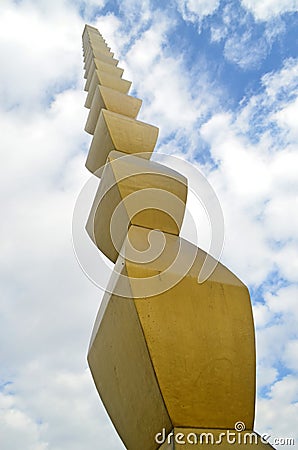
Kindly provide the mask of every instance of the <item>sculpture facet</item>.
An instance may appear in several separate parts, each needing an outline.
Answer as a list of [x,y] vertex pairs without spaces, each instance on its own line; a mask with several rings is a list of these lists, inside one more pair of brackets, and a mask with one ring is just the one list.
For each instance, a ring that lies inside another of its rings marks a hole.
[[96,54],[92,54],[92,57],[87,60],[86,61],[84,65],[85,72],[85,76],[86,78],[92,64],[93,59],[95,59],[100,60],[104,62],[112,65],[117,66],[119,60],[118,60],[114,58],[109,55],[105,54],[101,52],[96,52]]
[[138,153],[143,153],[145,158],[149,159],[149,154],[153,152],[157,140],[158,132],[158,128],[116,113],[102,109],[98,120],[90,147],[86,163],[86,167],[93,173],[104,166],[109,153],[113,150],[117,150],[127,154]]
[[100,111],[104,109],[132,118],[136,118],[141,106],[142,102],[140,99],[136,98],[107,87],[103,86],[97,85],[93,98],[90,109],[85,128],[85,132],[86,131],[91,134],[94,134],[95,128],[99,118]]
[[100,85],[104,86],[109,87],[122,93],[127,94],[131,86],[131,82],[129,81],[110,74],[105,71],[95,70],[92,77],[88,91],[88,93],[85,104],[86,107],[89,108],[91,107],[93,97],[97,86]]
[[93,59],[98,57],[100,60],[101,56],[104,56],[111,59],[112,59],[114,55],[114,53],[109,51],[107,46],[103,45],[98,45],[97,48],[93,48],[88,52],[86,53],[85,60],[86,69],[87,67],[89,68],[91,63]]
[[[137,264],[129,260],[125,261],[126,270],[131,283],[132,295],[141,293],[136,278],[146,279],[160,272],[160,283],[163,283],[163,274],[173,259],[173,248],[179,254],[198,251],[193,264],[187,274],[182,263],[175,265],[173,272],[180,281],[173,287],[160,294],[145,299],[139,298],[135,300],[136,308],[159,384],[168,411],[174,426],[187,427],[234,428],[235,423],[241,419],[250,430],[253,426],[255,395],[255,356],[253,320],[249,294],[245,285],[228,269],[219,263],[210,278],[201,285],[196,281],[206,253],[194,247],[191,243],[173,235],[164,234],[167,240],[162,256],[149,263]],[[148,242],[148,230],[140,227],[131,227],[128,232],[128,236],[134,248],[140,248],[143,242]],[[151,245],[154,246],[154,234],[151,238]]]
[[154,371],[133,300],[126,299],[106,293],[102,302],[91,340],[88,356],[88,362],[97,389],[113,423],[127,448],[133,450],[147,449],[154,448],[154,436],[163,428],[170,432],[172,425],[167,413]]
[[[157,229],[178,235],[183,222],[187,192],[187,180],[180,174],[162,165],[135,156],[113,151],[108,155],[108,163],[105,167],[102,178],[86,227],[89,235],[95,244],[111,261],[115,262],[126,236],[128,227],[132,224],[145,227],[149,229]],[[116,216],[112,222],[112,216],[116,212]],[[111,231],[111,225],[115,226]],[[131,194],[135,195],[131,198]]]
[[84,90],[88,92],[89,88],[95,69],[100,71],[109,73],[114,76],[122,77],[124,70],[116,66],[106,63],[95,58],[95,59],[92,60],[88,74]]

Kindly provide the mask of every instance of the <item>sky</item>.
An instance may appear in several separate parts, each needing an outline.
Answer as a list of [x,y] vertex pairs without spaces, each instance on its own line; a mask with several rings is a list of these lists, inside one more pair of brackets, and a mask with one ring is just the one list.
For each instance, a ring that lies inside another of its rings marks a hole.
[[[139,119],[159,127],[160,131],[156,151],[184,159],[201,171],[213,188],[220,202],[225,222],[225,242],[221,261],[248,285],[251,295],[256,331],[257,355],[257,400],[255,429],[276,438],[295,438],[297,445],[298,389],[298,265],[297,252],[298,230],[297,200],[298,132],[298,0],[111,0],[0,0],[0,45],[1,59],[0,82],[1,216],[0,379],[0,448],[4,450],[119,450],[124,448],[99,400],[86,361],[89,340],[102,293],[85,275],[77,262],[72,245],[72,216],[79,193],[90,177],[85,162],[91,137],[83,131],[88,112],[83,106],[85,100],[81,36],[86,22],[98,28],[119,60],[126,79],[133,81],[131,93],[144,100]],[[276,448],[294,448],[287,444]]]

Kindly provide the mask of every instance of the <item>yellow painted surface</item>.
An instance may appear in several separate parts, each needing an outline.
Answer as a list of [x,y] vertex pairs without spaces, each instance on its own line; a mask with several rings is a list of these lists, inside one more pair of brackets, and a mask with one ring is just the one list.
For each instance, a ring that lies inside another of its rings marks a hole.
[[107,47],[109,46],[106,43],[100,36],[92,35],[92,36],[87,38],[85,42],[83,42],[83,57],[85,61],[85,59],[87,55],[90,51],[90,47],[92,47],[94,42],[96,42]]
[[[158,128],[140,121],[109,111],[102,109],[97,123],[85,166],[93,173],[105,165],[108,154],[113,150],[117,150],[129,154],[138,153],[144,153],[144,158],[149,159],[149,154],[153,152],[158,136]],[[100,172],[96,174],[100,176]]]
[[91,40],[96,39],[96,40],[99,39],[103,41],[105,41],[103,37],[99,32],[98,30],[93,29],[89,29],[83,36],[82,42],[83,40],[83,46],[84,46],[90,42]]
[[91,26],[86,24],[84,28],[82,36],[83,46],[84,46],[87,41],[88,43],[88,40],[91,35],[96,36],[102,37],[97,28]]
[[103,53],[97,52],[92,55],[94,57],[89,58],[86,61],[84,65],[84,68],[87,74],[89,70],[93,59],[98,59],[104,62],[109,63],[113,65],[117,65],[119,61],[114,58],[111,56]]
[[97,86],[100,85],[105,86],[123,93],[127,94],[131,86],[131,82],[127,80],[117,77],[119,76],[114,76],[106,72],[99,70],[95,70],[92,77],[89,88],[88,93],[85,104],[85,107],[90,108],[92,103],[93,97]]
[[106,44],[97,42],[99,43],[92,45],[90,45],[87,49],[86,53],[84,56],[84,62],[86,62],[88,61],[90,57],[94,57],[94,53],[97,52],[102,53],[100,54],[105,54],[108,56],[113,57],[114,55],[114,53],[110,51],[110,49]]
[[94,55],[97,51],[98,52],[102,54],[106,54],[108,56],[113,57],[114,55],[114,53],[110,51],[112,50],[104,43],[98,42],[95,44],[89,45],[89,49],[88,47],[86,53],[84,56],[84,62],[88,62],[87,61],[90,57],[94,57]]
[[95,129],[99,116],[101,109],[104,109],[120,114],[133,118],[136,118],[141,106],[142,102],[140,99],[119,92],[107,87],[98,85],[96,88],[91,105],[85,128],[85,132],[86,131],[91,134],[94,134]]
[[93,74],[96,69],[100,71],[106,72],[113,76],[117,76],[121,78],[123,74],[124,70],[124,69],[103,62],[96,59],[94,59],[91,64],[88,74],[87,79],[84,90],[88,92],[91,81]]
[[[115,262],[117,258],[127,233],[127,229],[131,224],[152,229],[157,229],[173,234],[178,235],[181,228],[184,215],[187,193],[187,181],[185,177],[163,165],[134,156],[112,151],[108,157],[108,164],[103,171],[102,178],[86,227],[88,234],[97,246],[111,261]],[[112,216],[120,204],[119,215],[115,218],[112,240],[110,229]]]
[[[156,448],[154,442],[156,434],[163,428],[170,432],[172,425],[169,418],[157,383],[133,300],[129,300],[106,293],[103,299],[94,327],[88,353],[88,362],[96,387],[110,417],[126,448],[130,450],[152,450]],[[120,265],[116,270],[122,270]]]
[[[143,299],[136,299],[135,303],[153,364],[168,411],[174,426],[186,427],[233,428],[235,423],[240,420],[244,422],[247,428],[253,428],[255,395],[255,349],[253,321],[249,293],[245,285],[222,264],[218,264],[210,278],[201,285],[196,282],[205,254],[190,243],[178,237],[164,233],[166,240],[165,248],[161,255],[151,263],[137,264],[126,260],[127,275],[132,278],[130,282],[133,296],[160,291],[167,282],[182,277],[181,281],[166,292]],[[143,251],[148,247],[148,230],[139,227],[131,226],[127,237],[138,250]],[[190,271],[185,263],[186,256],[195,250],[198,252]],[[175,259],[177,254],[181,255],[167,274],[165,270]],[[151,235],[151,244],[154,248],[155,237]],[[156,276],[150,279],[147,286],[143,279]]]
[[87,45],[92,45],[97,43],[98,42],[103,43],[107,45],[105,40],[101,35],[93,33],[89,33],[88,38]]
[[103,37],[98,34],[95,33],[91,33],[88,35],[88,39],[83,43],[83,48],[86,49],[90,48],[99,43],[99,44],[104,45],[108,47],[108,45],[104,39],[103,38]]
[[83,56],[85,56],[87,51],[88,51],[90,46],[92,46],[94,42],[97,42],[103,44],[107,46],[107,44],[105,40],[99,35],[95,33],[90,33],[83,42]]
[[97,52],[98,53],[103,54],[107,56],[112,57],[114,56],[114,53],[110,51],[107,45],[103,43],[99,43],[95,46],[90,46],[88,50],[87,48],[86,54],[84,56],[84,61],[86,65],[90,63],[89,62],[90,58],[94,58]]
[[114,57],[114,53],[112,52],[106,51],[103,49],[94,49],[92,48],[85,60],[85,67],[88,68],[89,68],[91,63],[93,59],[97,57],[101,58],[102,54],[103,55],[109,58],[113,58]]
[[[267,448],[268,450],[273,448],[269,443],[265,443],[265,440],[258,434],[252,430],[246,430],[238,433],[235,429],[226,430],[220,429],[179,428],[174,428],[166,437],[164,443],[157,449],[162,450],[192,450],[195,448],[203,449],[210,448],[219,448],[223,450],[240,449],[244,449],[257,448],[262,450]],[[156,440],[161,442],[165,435],[164,430],[158,434]]]
[[93,32],[100,34],[97,28],[89,24],[85,24],[85,25],[82,36],[84,40],[84,38],[87,34],[88,36],[88,33]]
[[84,37],[88,32],[93,31],[99,34],[100,34],[97,28],[89,24],[85,24],[82,36]]
[[94,58],[93,59],[89,65],[88,69],[85,68],[85,71],[84,78],[88,78],[89,72],[91,71],[93,75],[94,67],[94,61],[97,60],[103,62],[112,66],[118,66],[116,65],[120,62],[117,59],[108,57],[104,55],[100,55],[102,56],[99,59],[98,57]]
[[92,34],[89,34],[85,41],[83,43],[83,52],[89,51],[90,49],[91,48],[97,45],[108,47],[108,45],[104,39],[100,35],[95,33],[90,33]]

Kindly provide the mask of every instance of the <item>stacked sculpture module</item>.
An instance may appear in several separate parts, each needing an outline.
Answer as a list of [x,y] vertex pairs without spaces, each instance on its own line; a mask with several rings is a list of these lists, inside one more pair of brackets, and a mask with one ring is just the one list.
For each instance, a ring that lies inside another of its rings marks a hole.
[[87,168],[101,179],[86,228],[95,245],[115,264],[114,272],[101,304],[92,335],[88,355],[88,361],[98,392],[115,427],[128,450],[187,449],[213,439],[224,448],[230,447],[224,431],[234,431],[237,439],[236,447],[242,447],[243,428],[235,432],[235,423],[244,423],[247,431],[253,430],[255,395],[255,353],[254,328],[249,294],[245,285],[220,262],[210,277],[202,284],[198,284],[197,278],[205,256],[204,252],[179,236],[184,215],[187,193],[187,181],[184,176],[165,166],[149,160],[157,141],[158,129],[136,119],[141,106],[141,100],[128,95],[131,82],[122,78],[123,72],[98,30],[86,24],[83,35],[86,87],[88,93],[85,106],[90,109],[85,129],[93,136],[86,164]]

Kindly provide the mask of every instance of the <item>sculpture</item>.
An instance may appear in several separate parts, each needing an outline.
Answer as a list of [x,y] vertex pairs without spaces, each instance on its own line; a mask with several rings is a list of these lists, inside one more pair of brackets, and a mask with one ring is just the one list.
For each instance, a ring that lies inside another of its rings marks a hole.
[[[253,430],[255,402],[255,348],[253,319],[248,289],[232,272],[219,263],[210,277],[202,285],[196,281],[206,253],[179,237],[187,196],[187,181],[184,176],[160,164],[149,161],[158,137],[158,128],[136,120],[142,101],[127,94],[131,83],[122,78],[123,70],[117,67],[118,62],[97,29],[86,24],[83,34],[83,43],[87,97],[85,106],[90,109],[85,129],[94,136],[85,166],[101,180],[86,227],[88,233],[93,242],[115,265],[109,288],[103,298],[93,330],[88,353],[88,363],[99,394],[116,429],[128,450],[183,449],[193,448],[193,444],[204,445],[199,439],[212,439],[223,448],[228,448],[234,432],[236,439],[235,447],[245,447],[245,433],[252,445],[267,446]],[[162,245],[162,252],[154,253]]]

